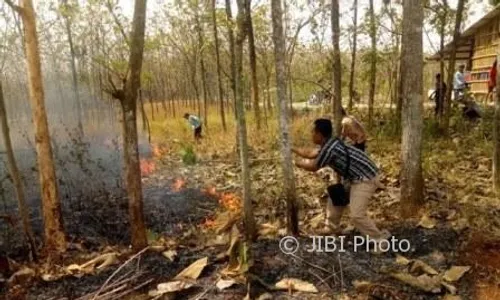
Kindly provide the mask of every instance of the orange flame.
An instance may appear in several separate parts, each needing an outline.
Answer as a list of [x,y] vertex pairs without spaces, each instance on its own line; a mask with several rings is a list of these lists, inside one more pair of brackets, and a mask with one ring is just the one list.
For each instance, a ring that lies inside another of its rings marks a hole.
[[168,153],[168,151],[167,147],[154,144],[156,145],[152,145],[152,152],[154,157],[158,158],[163,156]]
[[208,188],[203,190],[204,193],[211,196],[217,197],[218,199],[219,204],[227,210],[235,212],[237,212],[241,210],[241,200],[236,194],[232,193],[219,193],[217,192],[215,187],[210,187]]
[[142,176],[147,176],[151,174],[155,170],[155,166],[154,162],[149,160],[143,159],[141,159],[140,162],[140,168]]
[[178,192],[185,186],[186,182],[182,179],[179,178],[178,180],[177,178],[172,187],[173,191]]

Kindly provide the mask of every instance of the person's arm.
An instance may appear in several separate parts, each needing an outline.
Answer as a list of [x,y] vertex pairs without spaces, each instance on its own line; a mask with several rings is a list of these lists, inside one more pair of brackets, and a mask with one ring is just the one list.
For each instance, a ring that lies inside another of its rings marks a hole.
[[303,160],[299,161],[296,161],[295,164],[298,167],[303,169],[307,171],[315,172],[319,170],[317,163],[315,160]]
[[292,147],[292,152],[297,155],[303,158],[310,159],[314,159],[318,156],[319,152],[319,149],[307,149]]

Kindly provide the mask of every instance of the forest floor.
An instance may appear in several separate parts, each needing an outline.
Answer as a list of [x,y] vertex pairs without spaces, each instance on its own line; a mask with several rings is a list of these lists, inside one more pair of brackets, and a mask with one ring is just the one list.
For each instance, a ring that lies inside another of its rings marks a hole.
[[[285,220],[285,203],[281,193],[281,176],[279,160],[279,145],[274,121],[256,131],[254,119],[249,115],[250,160],[252,168],[252,196],[260,238],[250,246],[251,261],[245,255],[248,245],[242,239],[239,166],[235,149],[235,131],[232,123],[225,134],[215,112],[203,142],[197,146],[193,142],[190,130],[182,119],[157,115],[151,122],[153,157],[142,162],[144,190],[144,208],[151,247],[135,256],[128,247],[128,226],[126,198],[99,198],[84,203],[66,220],[67,230],[72,242],[70,250],[57,262],[28,263],[19,258],[12,267],[16,273],[2,292],[7,299],[244,299],[250,290],[248,299],[500,299],[500,203],[491,188],[491,116],[476,124],[453,119],[453,135],[448,140],[439,136],[430,117],[425,126],[424,167],[426,181],[424,205],[412,218],[401,218],[399,212],[399,140],[390,121],[381,122],[371,131],[368,151],[381,168],[386,189],[378,192],[370,204],[370,214],[383,229],[388,229],[398,240],[407,239],[412,247],[409,252],[376,254],[365,251],[355,251],[352,242],[357,232],[350,229],[348,217],[342,221],[346,227],[345,251],[309,252],[302,247],[292,255],[280,251],[280,239],[286,235]],[[300,206],[300,244],[307,244],[324,224],[325,182],[320,176],[296,170],[297,190]],[[292,128],[295,144],[307,144],[313,116],[309,114],[295,117]],[[197,157],[194,165],[186,165],[185,161],[192,157],[190,146]],[[388,121],[388,116],[377,117]]]

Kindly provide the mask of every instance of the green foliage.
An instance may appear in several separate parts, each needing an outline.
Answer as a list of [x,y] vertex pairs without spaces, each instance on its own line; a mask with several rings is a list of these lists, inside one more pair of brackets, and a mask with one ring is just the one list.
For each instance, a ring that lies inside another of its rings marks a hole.
[[192,165],[196,164],[197,160],[197,158],[196,154],[192,145],[183,145],[182,147],[181,154],[182,160],[184,164],[188,165]]

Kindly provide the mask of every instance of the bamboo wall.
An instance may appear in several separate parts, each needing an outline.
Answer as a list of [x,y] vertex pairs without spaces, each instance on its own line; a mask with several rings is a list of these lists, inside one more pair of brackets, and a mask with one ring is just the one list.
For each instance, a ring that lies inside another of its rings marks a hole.
[[474,48],[472,60],[471,81],[471,91],[476,94],[487,94],[488,90],[489,72],[495,59],[500,42],[500,17],[492,20],[478,30],[474,37]]

